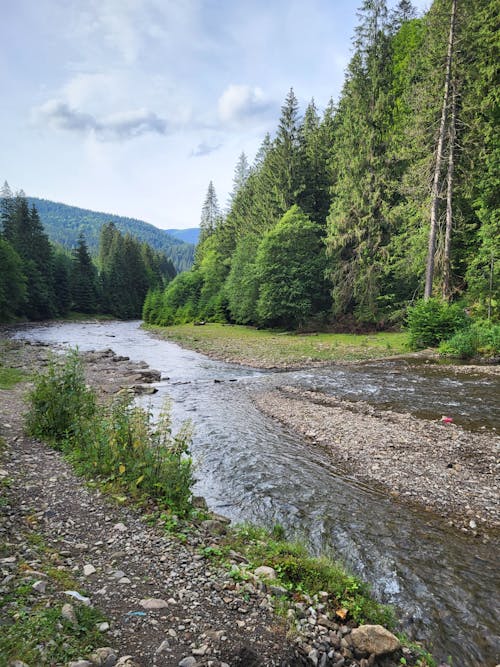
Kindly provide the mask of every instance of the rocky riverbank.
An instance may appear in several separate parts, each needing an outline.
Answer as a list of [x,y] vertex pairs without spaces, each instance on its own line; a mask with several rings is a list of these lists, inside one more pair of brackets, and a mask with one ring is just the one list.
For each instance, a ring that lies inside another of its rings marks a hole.
[[[276,601],[271,572],[264,573],[269,582],[262,581],[262,573],[249,571],[245,581],[239,581],[208,559],[207,553],[220,546],[225,528],[219,520],[194,523],[182,538],[167,535],[161,521],[151,525],[143,514],[106,497],[76,476],[61,454],[23,434],[24,384],[13,389],[0,392],[2,410],[0,433],[4,441],[1,467],[0,540],[0,593],[7,602],[0,613],[0,623],[6,624],[40,609],[61,609],[55,635],[39,647],[44,661],[24,665],[54,664],[49,655],[54,645],[78,630],[83,607],[100,610],[106,618],[95,625],[102,638],[99,651],[85,654],[70,663],[74,667],[106,666],[110,667],[159,666],[200,667],[296,665],[396,667],[403,656],[408,664],[415,664],[417,659],[390,634],[373,625],[359,630],[325,611],[328,592],[291,601],[287,623],[274,612]],[[87,381],[100,389],[102,397],[122,391],[144,391],[158,376],[141,364],[135,364],[108,351],[84,354]],[[52,353],[44,346],[5,342],[2,352],[2,363],[33,373],[44,367]],[[227,567],[245,567],[245,559],[235,552],[228,556]]]
[[255,402],[261,410],[325,450],[341,469],[363,482],[378,486],[400,500],[440,514],[449,524],[484,540],[498,534],[499,498],[498,478],[500,439],[495,433],[471,433],[452,423],[431,422],[388,410],[379,410],[364,402],[341,400],[320,392],[300,390],[294,387],[282,387],[278,390],[255,395]]

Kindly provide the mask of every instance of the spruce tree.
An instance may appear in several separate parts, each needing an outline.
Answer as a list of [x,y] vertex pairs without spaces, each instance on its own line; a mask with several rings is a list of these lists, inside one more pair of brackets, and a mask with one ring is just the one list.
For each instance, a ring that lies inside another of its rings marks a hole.
[[387,27],[387,8],[384,0],[365,0],[358,15],[360,19],[354,39],[355,51],[348,70],[347,78],[339,105],[335,147],[337,178],[332,191],[332,203],[328,221],[327,247],[330,259],[328,271],[333,285],[334,312],[338,317],[352,312],[359,321],[374,322],[379,318],[379,297],[382,291],[386,269],[387,248],[391,231],[388,213],[394,202],[394,193],[390,181],[390,166],[387,161],[386,151],[392,108],[389,97],[390,85],[390,45]]
[[84,313],[97,313],[99,302],[97,272],[89,253],[83,232],[79,234],[78,244],[74,249],[72,255],[71,283],[72,305],[72,309]]

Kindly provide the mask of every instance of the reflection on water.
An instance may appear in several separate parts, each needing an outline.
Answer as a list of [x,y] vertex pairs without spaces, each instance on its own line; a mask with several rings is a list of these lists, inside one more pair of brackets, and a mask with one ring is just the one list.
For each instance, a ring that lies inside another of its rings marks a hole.
[[294,384],[398,409],[437,418],[447,412],[468,428],[497,427],[499,420],[497,400],[498,380],[486,377],[456,376],[446,368],[415,367],[401,360],[359,366],[278,373],[253,370],[215,361],[151,337],[136,322],[114,323],[60,324],[47,327],[31,327],[17,333],[20,337],[75,346],[83,350],[110,347],[117,353],[146,363],[163,372],[157,395],[141,399],[156,411],[168,395],[173,400],[175,422],[190,418],[196,427],[192,451],[197,464],[197,492],[205,496],[211,508],[239,521],[248,520],[283,525],[290,534],[299,534],[309,540],[312,550],[335,552],[349,567],[371,583],[379,599],[396,604],[408,635],[431,642],[439,660],[451,655],[455,664],[463,666],[495,665],[500,653],[495,624],[499,615],[495,603],[498,583],[493,546],[480,544],[447,529],[441,523],[395,504],[391,499],[341,474],[320,452],[305,448],[303,442],[260,413],[252,404],[249,393],[278,384]]

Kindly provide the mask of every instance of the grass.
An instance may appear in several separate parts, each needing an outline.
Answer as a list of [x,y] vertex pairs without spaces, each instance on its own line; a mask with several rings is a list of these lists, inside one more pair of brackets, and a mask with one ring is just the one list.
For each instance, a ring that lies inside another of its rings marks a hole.
[[76,627],[63,619],[61,613],[63,604],[70,601],[63,593],[64,589],[78,590],[79,584],[68,570],[58,569],[55,565],[58,557],[56,552],[47,547],[42,535],[27,528],[24,541],[31,546],[32,557],[36,557],[37,571],[45,574],[46,592],[41,595],[33,590],[32,586],[35,580],[28,577],[30,567],[25,561],[18,561],[13,578],[6,584],[4,593],[0,600],[0,667],[5,667],[17,659],[31,665],[46,665],[65,664],[69,661],[90,653],[104,642],[102,634],[98,629],[98,624],[104,621],[105,617],[97,610],[72,601],[77,621]]
[[16,368],[7,367],[0,364],[0,389],[4,390],[8,390],[13,388],[17,384],[27,379],[27,375],[22,371]]
[[82,364],[76,351],[70,351],[62,364],[50,363],[45,372],[37,376],[29,396],[30,409],[26,417],[25,427],[29,434],[44,440],[53,447],[62,451],[80,474],[95,480],[113,494],[125,494],[139,501],[153,500],[161,508],[183,517],[191,514],[191,487],[193,483],[191,461],[188,452],[191,436],[190,424],[186,422],[174,435],[168,405],[156,424],[152,424],[151,415],[145,410],[132,404],[129,396],[119,397],[109,405],[99,405],[94,391],[86,386]]
[[[283,539],[281,531],[271,531],[251,525],[243,525],[231,529],[221,546],[203,548],[203,556],[224,563],[231,549],[243,555],[249,563],[242,566],[230,565],[230,575],[237,580],[244,581],[249,578],[249,572],[262,565],[270,566],[277,572],[277,580],[271,582],[287,591],[287,597],[295,600],[313,598],[323,591],[328,593],[325,609],[342,622],[353,621],[357,623],[377,623],[389,628],[395,627],[395,617],[391,608],[378,603],[373,599],[368,585],[353,575],[348,573],[342,565],[325,556],[319,557],[311,557],[305,545],[298,542],[290,542]],[[287,608],[286,601],[282,600],[285,609]]]
[[369,334],[332,334],[328,333],[306,334],[261,330],[237,325],[231,326],[210,323],[203,326],[195,326],[188,324],[165,327],[151,326],[147,328],[167,339],[174,341],[185,347],[222,359],[263,367],[279,367],[302,366],[312,362],[347,361],[365,360],[389,356],[406,352],[408,335],[404,333],[384,332]]

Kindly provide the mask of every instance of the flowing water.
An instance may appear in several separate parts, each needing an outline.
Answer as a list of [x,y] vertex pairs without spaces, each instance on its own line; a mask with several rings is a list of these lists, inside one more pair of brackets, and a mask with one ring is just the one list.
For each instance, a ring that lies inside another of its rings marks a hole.
[[194,422],[195,434],[192,451],[197,467],[196,492],[206,497],[209,507],[237,521],[252,521],[269,525],[279,523],[291,534],[299,534],[309,541],[313,552],[327,551],[338,556],[349,568],[370,582],[378,598],[396,606],[406,633],[431,645],[434,655],[442,661],[451,656],[455,667],[492,667],[500,661],[500,643],[497,636],[499,583],[493,546],[457,533],[427,515],[401,506],[338,471],[328,459],[258,411],[251,402],[250,392],[284,384],[319,389],[345,398],[366,400],[375,404],[431,418],[450,413],[464,428],[493,430],[499,426],[498,379],[484,375],[457,375],[447,367],[435,369],[402,360],[367,363],[353,367],[337,367],[289,372],[258,371],[216,361],[150,336],[135,322],[69,323],[26,328],[16,333],[17,337],[78,347],[82,350],[111,348],[118,354],[146,362],[163,373],[156,395],[146,399],[157,410],[168,395],[173,401],[174,420],[178,423],[187,418]]

